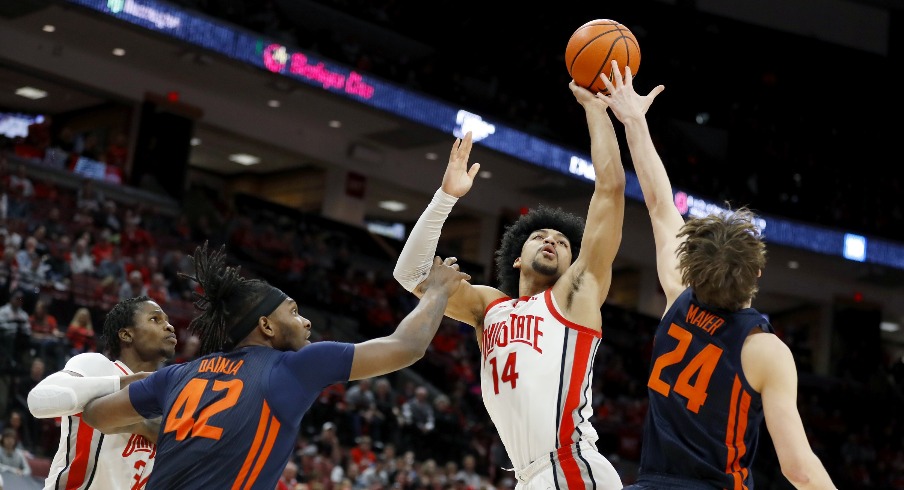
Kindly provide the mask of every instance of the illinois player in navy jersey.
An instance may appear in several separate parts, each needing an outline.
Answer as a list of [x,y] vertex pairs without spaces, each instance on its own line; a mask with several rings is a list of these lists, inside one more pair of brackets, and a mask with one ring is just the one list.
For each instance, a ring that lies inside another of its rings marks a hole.
[[[465,284],[449,300],[445,315],[474,327],[481,354],[482,399],[513,465],[518,489],[622,489],[622,481],[614,467],[596,448],[598,436],[590,420],[593,413],[591,393],[593,363],[602,337],[602,307],[611,285],[612,265],[621,241],[626,181],[615,131],[604,101],[572,81],[569,86],[578,103],[584,108],[591,143],[590,154],[595,175],[595,183],[586,218],[541,205],[522,216],[506,229],[496,254],[499,287]],[[473,138],[470,132],[454,144],[442,184],[412,230],[394,269],[394,277],[408,290],[418,294],[416,287],[424,278],[437,247],[442,226],[456,201],[468,192],[480,167],[478,162],[467,168]]]
[[771,324],[752,305],[766,260],[766,249],[753,212],[744,207],[684,221],[674,202],[670,181],[650,135],[645,113],[664,86],[657,86],[645,97],[635,93],[630,67],[622,78],[613,62],[614,83],[602,77],[608,89],[607,104],[625,128],[626,138],[653,226],[659,279],[666,298],[665,310],[654,337],[650,374],[648,379],[649,409],[645,423],[638,482],[631,489],[671,488],[704,488],[751,489],[755,483],[750,471],[757,448],[758,433],[764,417],[784,475],[798,489],[835,488],[825,468],[810,446],[797,407],[797,369],[790,349],[774,334]]
[[61,418],[61,438],[44,485],[45,490],[65,489],[70,490],[94,489],[105,490],[142,490],[148,479],[155,463],[158,420],[138,421],[134,425],[120,427],[113,433],[104,434],[84,422],[81,412],[87,402],[95,397],[117,391],[132,381],[146,377],[174,355],[176,344],[174,328],[159,305],[148,297],[142,296],[124,300],[115,305],[105,317],[103,335],[105,355],[100,353],[83,353],[72,357],[61,371],[51,374],[30,391],[27,400],[30,412],[37,418]]
[[408,366],[422,357],[438,328],[449,296],[470,276],[460,272],[454,258],[435,258],[419,304],[391,335],[356,344],[327,341],[310,343],[311,322],[301,316],[296,301],[263,280],[245,279],[238,268],[227,266],[223,250],[208,252],[206,244],[194,251],[195,279],[203,290],[195,305],[204,312],[194,318],[188,328],[200,337],[202,358],[164,368],[120,391],[87,403],[83,416],[86,422],[104,432],[148,418],[163,417],[157,443],[157,463],[146,488],[150,490],[207,489],[274,489],[294,448],[302,417],[327,385],[385,374]]

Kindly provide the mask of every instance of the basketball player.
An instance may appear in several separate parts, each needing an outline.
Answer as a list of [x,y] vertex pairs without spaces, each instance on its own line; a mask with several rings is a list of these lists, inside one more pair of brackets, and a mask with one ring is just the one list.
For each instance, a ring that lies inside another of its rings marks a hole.
[[766,250],[756,223],[756,217],[747,207],[685,221],[675,206],[670,181],[650,135],[644,113],[664,87],[660,85],[643,98],[635,92],[629,67],[623,79],[613,62],[614,83],[602,76],[610,95],[605,98],[614,115],[625,125],[626,138],[652,221],[660,283],[666,296],[665,312],[655,334],[648,388],[650,400],[645,426],[638,483],[628,488],[639,489],[668,488],[711,488],[744,489],[754,487],[751,469],[757,448],[758,432],[764,417],[784,474],[797,489],[824,489],[835,488],[826,470],[810,447],[797,407],[797,372],[791,351],[774,333],[768,320],[751,306],[766,259]]
[[88,423],[105,432],[149,418],[162,417],[157,449],[157,463],[146,488],[150,489],[274,489],[295,447],[302,417],[325,387],[331,384],[381,375],[407,367],[423,356],[441,321],[448,297],[470,276],[459,271],[454,258],[434,259],[430,275],[424,286],[422,300],[391,335],[356,344],[327,341],[310,343],[311,322],[300,315],[297,302],[263,280],[243,279],[238,268],[226,266],[224,250],[208,252],[206,244],[194,252],[195,279],[204,291],[195,304],[203,312],[192,320],[189,329],[200,337],[202,357],[185,363],[168,366],[118,392],[87,403],[83,416]]
[[[518,489],[568,488],[622,489],[622,483],[615,469],[596,449],[597,434],[589,419],[592,415],[591,388],[593,363],[602,334],[601,307],[611,286],[612,264],[621,241],[624,210],[625,177],[615,132],[604,101],[571,81],[570,88],[585,111],[591,142],[591,157],[597,178],[585,221],[564,211],[541,206],[520,217],[506,230],[495,256],[500,287],[463,284],[450,299],[444,314],[474,327],[481,352],[481,380],[483,401],[514,467]],[[467,165],[473,136],[469,133],[455,142],[441,186],[417,222],[403,248],[394,271],[394,277],[408,290],[419,296],[417,288],[429,267],[429,259],[435,253],[441,229],[454,203],[469,191],[480,164]]]
[[82,490],[90,488],[104,490],[139,490],[144,488],[154,464],[158,422],[149,421],[121,427],[105,435],[84,422],[81,413],[85,404],[94,397],[112,393],[155,370],[175,354],[176,338],[173,327],[159,305],[146,296],[122,300],[110,310],[105,319],[103,327],[104,346],[110,358],[98,353],[84,353],[71,358],[62,370],[47,377],[30,391],[27,400],[30,412],[37,418],[62,417],[61,439],[44,486],[45,490]]

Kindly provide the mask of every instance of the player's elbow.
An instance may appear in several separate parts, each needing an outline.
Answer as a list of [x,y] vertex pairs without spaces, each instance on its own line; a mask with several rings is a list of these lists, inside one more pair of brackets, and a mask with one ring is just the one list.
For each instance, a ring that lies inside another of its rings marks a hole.
[[781,472],[795,488],[804,488],[814,480],[814,476],[817,471],[817,467],[820,463],[814,453],[808,457],[792,458],[793,459],[780,462]]

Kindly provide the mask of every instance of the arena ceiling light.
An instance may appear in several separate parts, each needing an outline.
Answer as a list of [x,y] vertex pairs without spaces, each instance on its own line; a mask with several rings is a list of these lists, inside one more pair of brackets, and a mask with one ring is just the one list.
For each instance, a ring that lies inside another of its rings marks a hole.
[[385,200],[378,203],[379,207],[386,210],[394,212],[399,212],[403,211],[407,209],[407,205],[401,202],[392,200]]
[[34,100],[41,99],[47,96],[49,94],[45,91],[29,86],[24,86],[19,88],[15,92],[15,94],[26,98]]
[[55,31],[56,30],[55,26],[50,24],[47,24],[43,26],[42,30],[45,32],[51,33]]
[[229,156],[229,160],[239,164],[247,166],[254,165],[260,163],[260,158],[256,156],[248,154],[242,153],[237,153]]

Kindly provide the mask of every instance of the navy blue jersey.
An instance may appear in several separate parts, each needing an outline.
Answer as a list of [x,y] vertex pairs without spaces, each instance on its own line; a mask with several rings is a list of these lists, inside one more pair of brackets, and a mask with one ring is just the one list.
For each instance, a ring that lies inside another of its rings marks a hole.
[[262,346],[249,346],[226,353],[211,354],[188,363],[168,366],[129,386],[130,400],[137,411],[146,418],[162,417],[160,433],[157,443],[157,462],[146,489],[196,489],[273,490],[295,446],[302,417],[325,387],[335,383],[348,381],[354,352],[354,344],[323,341],[311,344],[298,351],[285,352]]
[[686,289],[675,301],[657,327],[653,345],[650,376],[648,382],[649,408],[645,424],[639,481],[646,475],[661,486],[664,479],[668,488],[701,488],[701,482],[713,488],[738,489],[753,489],[753,481],[750,470],[756,449],[759,430],[763,419],[763,409],[760,395],[751,388],[743,374],[741,355],[743,343],[752,329],[759,327],[766,332],[773,332],[772,326],[762,314],[751,308],[730,312],[710,308],[698,302],[691,289]]

